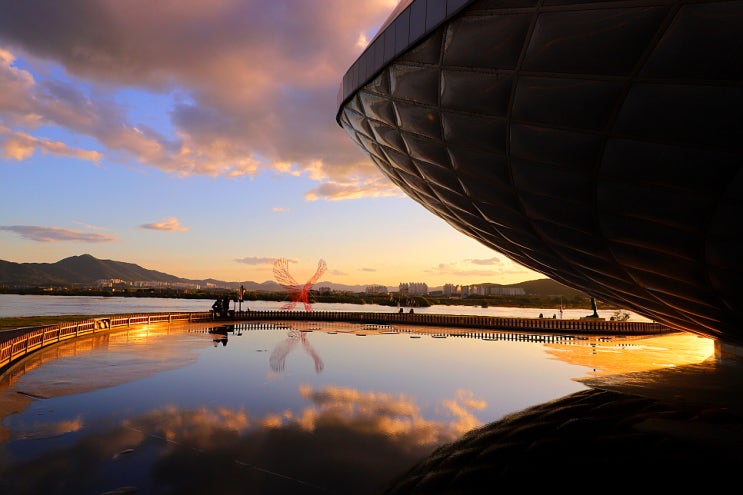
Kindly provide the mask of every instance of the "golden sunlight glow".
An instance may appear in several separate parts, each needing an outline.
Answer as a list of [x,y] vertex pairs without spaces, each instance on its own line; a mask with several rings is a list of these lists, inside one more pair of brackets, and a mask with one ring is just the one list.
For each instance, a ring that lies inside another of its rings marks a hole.
[[365,34],[364,33],[360,33],[358,38],[355,44],[355,46],[359,48],[364,49],[368,46],[369,42],[369,41]]
[[645,337],[615,337],[608,339],[604,337],[587,337],[572,344],[545,344],[547,351],[557,359],[572,364],[593,368],[595,376],[616,375],[700,363],[714,354],[714,341],[688,333]]

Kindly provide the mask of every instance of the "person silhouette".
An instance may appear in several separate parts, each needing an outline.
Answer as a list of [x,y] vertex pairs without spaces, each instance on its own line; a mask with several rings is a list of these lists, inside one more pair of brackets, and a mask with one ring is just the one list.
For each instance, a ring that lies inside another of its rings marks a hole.
[[227,317],[229,313],[230,299],[228,296],[224,296],[222,300],[222,315],[223,317]]

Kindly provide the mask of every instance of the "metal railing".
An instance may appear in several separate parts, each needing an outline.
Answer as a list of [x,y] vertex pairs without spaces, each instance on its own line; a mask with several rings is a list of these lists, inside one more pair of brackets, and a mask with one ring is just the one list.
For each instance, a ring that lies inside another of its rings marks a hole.
[[192,322],[210,320],[214,316],[209,312],[160,314],[120,315],[73,322],[69,322],[17,330],[7,334],[13,336],[3,339],[3,332],[0,332],[0,371],[13,362],[40,348],[69,339],[98,332],[104,332],[119,327],[128,327],[134,325],[179,322]]

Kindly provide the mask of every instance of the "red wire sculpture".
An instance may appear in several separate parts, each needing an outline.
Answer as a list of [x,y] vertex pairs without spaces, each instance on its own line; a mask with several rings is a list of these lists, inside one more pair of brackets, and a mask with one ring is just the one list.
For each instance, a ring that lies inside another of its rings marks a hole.
[[291,310],[300,302],[302,302],[306,311],[313,311],[308,299],[308,293],[312,287],[327,269],[326,261],[319,259],[318,266],[314,275],[302,286],[296,282],[296,281],[289,273],[288,267],[289,261],[284,258],[275,259],[273,270],[276,281],[288,291],[291,301],[283,306],[281,310]]

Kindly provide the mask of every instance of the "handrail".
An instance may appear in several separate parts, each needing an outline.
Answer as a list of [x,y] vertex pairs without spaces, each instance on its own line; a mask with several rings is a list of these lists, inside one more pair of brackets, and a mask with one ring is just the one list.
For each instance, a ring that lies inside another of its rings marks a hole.
[[186,313],[150,314],[119,315],[72,322],[66,322],[53,325],[26,328],[11,332],[7,332],[8,338],[3,338],[4,332],[0,332],[0,370],[32,352],[49,345],[80,336],[108,331],[118,327],[128,327],[134,325],[181,321],[194,322],[213,319],[213,314],[209,312],[192,312]]

